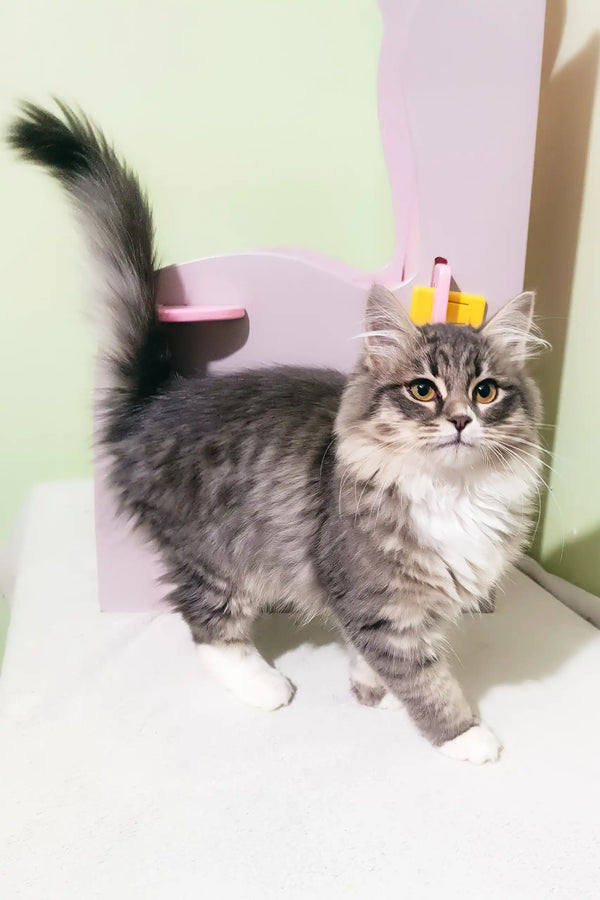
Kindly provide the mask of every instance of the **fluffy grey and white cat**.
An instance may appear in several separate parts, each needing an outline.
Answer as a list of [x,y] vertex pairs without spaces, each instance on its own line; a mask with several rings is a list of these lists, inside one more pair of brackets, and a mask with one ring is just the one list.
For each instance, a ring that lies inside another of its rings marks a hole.
[[539,476],[539,394],[525,367],[536,339],[532,329],[533,295],[519,295],[481,329],[444,324],[415,327],[394,296],[376,285],[367,300],[364,350],[351,377],[329,371],[276,368],[217,377],[182,378],[174,371],[156,309],[152,220],[138,182],[86,118],[61,105],[61,116],[27,104],[10,132],[10,142],[27,158],[48,168],[71,197],[103,274],[100,307],[105,336],[98,351],[110,378],[100,439],[112,459],[111,480],[124,512],[132,517],[161,554],[174,587],[169,600],[188,623],[206,664],[238,698],[265,709],[276,709],[292,699],[292,684],[261,657],[251,641],[253,621],[263,609],[292,604],[303,617],[326,611],[337,624],[350,649],[352,690],[361,703],[386,707],[402,702],[423,734],[449,756],[481,763],[498,758],[500,745],[493,733],[478,721],[448,665],[445,650],[448,628],[465,611],[478,611],[524,543]]

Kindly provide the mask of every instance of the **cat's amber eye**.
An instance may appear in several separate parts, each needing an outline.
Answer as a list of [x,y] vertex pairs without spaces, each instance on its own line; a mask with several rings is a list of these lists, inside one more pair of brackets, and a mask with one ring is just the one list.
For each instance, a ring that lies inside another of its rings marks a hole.
[[480,404],[487,404],[492,402],[496,398],[498,391],[496,383],[492,379],[487,379],[479,383],[475,388],[473,396],[476,402]]
[[424,379],[420,379],[413,382],[409,385],[409,389],[412,396],[416,399],[422,402],[428,402],[434,399],[437,393],[435,385],[431,381]]

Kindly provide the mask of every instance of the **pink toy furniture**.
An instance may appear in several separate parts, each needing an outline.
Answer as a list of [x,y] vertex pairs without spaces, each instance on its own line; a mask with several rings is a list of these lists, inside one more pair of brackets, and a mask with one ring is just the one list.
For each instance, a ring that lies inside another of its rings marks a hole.
[[[359,353],[366,293],[375,280],[388,286],[408,308],[414,283],[429,284],[433,262],[440,254],[448,260],[459,289],[484,295],[492,312],[522,289],[536,126],[545,5],[544,0],[526,0],[513,4],[492,0],[379,0],[383,29],[378,88],[379,121],[394,210],[395,241],[393,259],[381,272],[363,271],[305,250],[282,249],[213,257],[167,267],[159,272],[159,306],[179,370],[221,372],[276,363],[334,367],[350,371]],[[161,606],[166,588],[159,583],[160,562],[129,524],[118,518],[104,479],[106,461],[98,455],[95,474],[98,577],[101,609],[115,611],[139,611]]]

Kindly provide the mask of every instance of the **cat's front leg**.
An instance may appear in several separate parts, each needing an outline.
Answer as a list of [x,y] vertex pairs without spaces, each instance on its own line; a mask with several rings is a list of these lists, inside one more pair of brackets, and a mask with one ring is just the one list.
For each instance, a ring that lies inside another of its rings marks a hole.
[[351,689],[356,699],[361,705],[386,709],[398,709],[402,704],[358,651],[351,644],[349,648]]
[[415,642],[414,629],[399,630],[391,621],[383,618],[357,629],[352,636],[353,646],[391,692],[402,701],[414,721],[424,735],[445,755],[477,764],[494,761],[498,758],[501,746],[497,739],[489,729],[478,722],[449,666],[441,648],[441,640],[437,646],[430,636],[423,635],[420,641]]

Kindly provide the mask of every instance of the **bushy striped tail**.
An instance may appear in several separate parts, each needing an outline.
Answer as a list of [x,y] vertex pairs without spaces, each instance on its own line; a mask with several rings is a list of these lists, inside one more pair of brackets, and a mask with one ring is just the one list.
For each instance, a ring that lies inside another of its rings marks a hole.
[[58,101],[59,115],[30,103],[24,103],[9,132],[8,141],[24,158],[42,166],[59,181],[72,201],[94,261],[99,271],[99,283],[95,301],[94,317],[99,327],[99,353],[109,386],[106,405],[108,427],[124,420],[134,408],[156,392],[170,373],[168,355],[156,308],[154,237],[151,211],[136,176],[120,161],[102,133],[82,114]]

